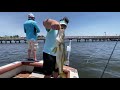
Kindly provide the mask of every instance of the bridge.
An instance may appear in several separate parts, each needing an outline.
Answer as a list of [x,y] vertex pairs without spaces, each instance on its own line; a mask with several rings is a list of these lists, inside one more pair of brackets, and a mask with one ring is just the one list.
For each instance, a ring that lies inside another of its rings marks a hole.
[[[85,41],[93,41],[91,42],[96,41],[115,41],[119,40],[120,42],[120,36],[67,36],[66,35],[65,40],[76,40],[78,42],[83,41],[87,42]],[[25,37],[15,38],[6,38],[0,37],[0,43],[4,43],[2,42],[7,43],[8,42],[12,43],[14,41],[16,44],[18,42],[19,43],[23,42],[22,41],[26,43],[26,38]],[[45,37],[40,37],[39,36],[38,41],[40,40],[43,40],[45,43]]]
[[[18,43],[25,42],[26,43],[27,42],[26,37],[13,38],[6,38],[0,37],[0,41],[1,45],[3,43],[9,43],[7,42],[12,43],[13,42]],[[43,37],[38,38],[38,42],[40,40],[43,40],[45,43],[45,38]]]
[[96,41],[113,41],[120,40],[120,36],[66,36],[66,38],[64,39],[74,40],[74,39],[78,41],[76,42],[81,42],[79,41],[84,40],[85,42],[88,41],[93,41],[91,42]]

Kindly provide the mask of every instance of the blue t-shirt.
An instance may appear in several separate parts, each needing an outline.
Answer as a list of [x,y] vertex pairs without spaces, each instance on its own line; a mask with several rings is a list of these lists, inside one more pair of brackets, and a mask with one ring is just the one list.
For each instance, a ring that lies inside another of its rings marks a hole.
[[33,20],[27,20],[24,24],[24,31],[26,34],[26,39],[29,40],[37,40],[37,33],[41,32],[40,31],[39,27],[37,26],[37,22]]
[[43,51],[44,52],[51,55],[56,56],[56,55],[53,51],[53,50],[56,46],[56,39],[58,31],[59,30],[49,30],[45,29],[47,30],[47,34],[46,39],[44,46]]

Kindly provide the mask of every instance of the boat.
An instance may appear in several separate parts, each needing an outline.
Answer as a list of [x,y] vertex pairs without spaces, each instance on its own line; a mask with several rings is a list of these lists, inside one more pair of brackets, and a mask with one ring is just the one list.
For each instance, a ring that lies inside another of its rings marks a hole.
[[[41,60],[37,62],[31,61],[17,61],[4,65],[0,67],[0,78],[44,78],[43,69],[42,70],[43,64],[43,60]],[[73,68],[69,66],[65,66],[64,65],[63,70],[66,76],[66,78],[79,78],[77,69]],[[51,78],[53,78],[52,75]]]

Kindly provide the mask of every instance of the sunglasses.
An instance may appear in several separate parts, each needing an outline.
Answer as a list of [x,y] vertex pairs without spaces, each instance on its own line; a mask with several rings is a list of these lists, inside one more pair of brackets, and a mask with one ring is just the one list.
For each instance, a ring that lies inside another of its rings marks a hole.
[[61,29],[66,29],[68,27],[66,25],[62,24],[61,25]]

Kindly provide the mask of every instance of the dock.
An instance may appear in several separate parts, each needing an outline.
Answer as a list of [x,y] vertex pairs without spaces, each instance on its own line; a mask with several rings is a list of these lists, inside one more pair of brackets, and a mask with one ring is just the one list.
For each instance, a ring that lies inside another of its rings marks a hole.
[[[93,41],[91,42],[98,41],[118,41],[116,40],[120,41],[120,36],[67,36],[66,35],[65,40],[76,40],[78,42],[83,41],[87,42],[88,41]],[[0,44],[5,43],[9,43],[7,42],[11,43],[14,42],[15,43],[19,43],[23,42],[26,43],[26,37],[20,37],[18,38],[0,38]],[[42,40],[44,43],[45,41],[45,37],[41,37],[37,39],[39,40],[37,41]]]

